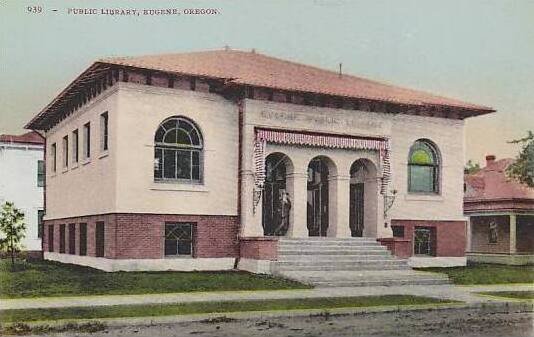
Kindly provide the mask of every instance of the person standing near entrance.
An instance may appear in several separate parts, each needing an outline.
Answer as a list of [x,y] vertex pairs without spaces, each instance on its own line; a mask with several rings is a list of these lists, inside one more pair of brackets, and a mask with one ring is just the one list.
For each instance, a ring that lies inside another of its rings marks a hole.
[[291,202],[290,200],[289,193],[285,192],[281,194],[281,214],[279,226],[277,227],[275,231],[275,235],[279,236],[283,236],[287,233],[289,226],[289,218],[291,206]]

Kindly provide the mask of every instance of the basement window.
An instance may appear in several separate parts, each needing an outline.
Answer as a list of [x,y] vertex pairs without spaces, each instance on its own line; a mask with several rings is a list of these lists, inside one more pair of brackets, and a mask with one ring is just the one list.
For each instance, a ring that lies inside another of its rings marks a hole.
[[190,223],[165,223],[165,255],[170,257],[175,256],[192,256],[193,248],[192,241],[194,224]]

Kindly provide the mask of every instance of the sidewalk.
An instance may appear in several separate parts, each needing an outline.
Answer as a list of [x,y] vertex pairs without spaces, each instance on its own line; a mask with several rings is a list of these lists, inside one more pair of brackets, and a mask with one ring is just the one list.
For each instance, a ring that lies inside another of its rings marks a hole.
[[528,290],[533,291],[534,285],[526,284],[522,285],[500,285],[466,286],[444,285],[394,286],[388,287],[384,286],[360,287],[319,288],[303,290],[238,291],[214,292],[176,293],[131,295],[111,295],[64,297],[49,297],[18,299],[0,299],[0,310],[13,309],[48,308],[78,307],[99,306],[124,305],[160,304],[196,302],[211,302],[249,300],[278,299],[312,298],[331,297],[348,297],[382,295],[408,295],[423,296],[461,301],[471,304],[495,302],[505,302],[509,300],[480,296],[474,293],[484,291],[512,291],[517,290],[524,291]]

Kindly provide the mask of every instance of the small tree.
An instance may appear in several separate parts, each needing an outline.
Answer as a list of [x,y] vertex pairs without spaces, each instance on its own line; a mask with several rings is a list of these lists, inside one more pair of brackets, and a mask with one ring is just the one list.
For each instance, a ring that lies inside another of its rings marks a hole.
[[468,174],[472,174],[477,172],[481,170],[479,163],[475,163],[471,160],[468,160],[464,169],[464,173]]
[[4,202],[0,211],[0,232],[1,236],[0,241],[0,249],[3,251],[7,251],[11,258],[12,266],[13,271],[15,267],[15,255],[22,247],[21,240],[25,237],[26,225],[24,221],[24,213],[17,209],[12,202]]
[[528,135],[523,138],[511,141],[508,143],[517,144],[523,144],[522,148],[514,163],[513,163],[507,168],[507,172],[508,176],[530,187],[534,187],[534,134],[532,131],[528,131]]

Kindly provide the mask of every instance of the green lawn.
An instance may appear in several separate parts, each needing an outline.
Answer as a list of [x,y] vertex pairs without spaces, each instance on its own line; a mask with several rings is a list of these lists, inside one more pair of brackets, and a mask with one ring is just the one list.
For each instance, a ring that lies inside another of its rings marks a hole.
[[11,272],[9,260],[0,260],[0,298],[19,298],[28,297],[127,294],[136,294],[201,291],[256,290],[291,289],[305,289],[310,287],[300,283],[273,277],[233,271],[220,272],[122,272],[108,273],[90,268],[47,261],[33,262],[17,261],[17,271]]
[[464,267],[438,268],[421,268],[418,270],[435,272],[446,273],[455,284],[465,285],[484,284],[495,284],[518,283],[534,283],[534,266],[515,266],[484,264],[476,264]]
[[30,309],[4,310],[0,311],[0,321],[4,323],[67,319],[95,319],[125,317],[144,317],[209,313],[223,313],[249,311],[284,310],[301,309],[324,309],[379,306],[386,305],[390,306],[432,304],[459,303],[454,301],[433,298],[404,295],[386,295],[384,296],[342,297],[326,298],[258,300],[210,302],[196,302],[176,304],[146,305],[126,305],[66,308]]
[[487,292],[480,292],[480,294],[493,296],[509,298],[515,299],[526,300],[533,300],[534,302],[534,291],[491,291]]

